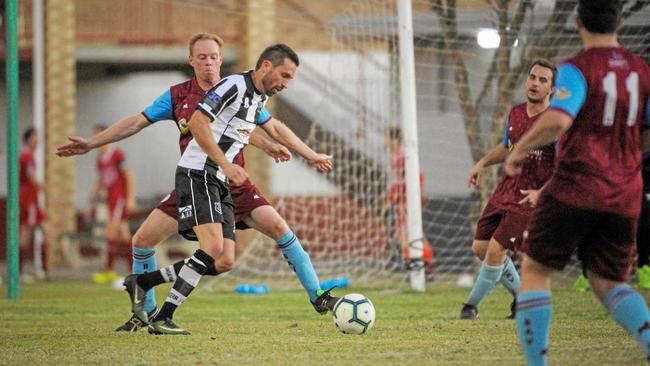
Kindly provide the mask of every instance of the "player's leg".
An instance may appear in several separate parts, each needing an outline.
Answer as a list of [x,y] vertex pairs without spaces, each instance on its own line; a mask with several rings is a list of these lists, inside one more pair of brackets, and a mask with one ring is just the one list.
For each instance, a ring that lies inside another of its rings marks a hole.
[[474,319],[478,318],[478,307],[496,285],[502,275],[504,267],[504,257],[506,257],[507,249],[502,246],[494,237],[489,242],[485,257],[485,259],[482,264],[481,269],[467,300],[461,312],[460,319]]
[[[177,266],[176,272],[173,264],[158,271],[155,253],[155,246],[164,241],[178,231],[178,225],[176,219],[167,212],[175,212],[175,202],[172,210],[161,209],[159,205],[148,216],[132,237],[132,270],[134,274],[140,274],[152,272],[162,272],[161,275],[166,282],[173,282],[176,278],[176,274],[182,266],[182,263]],[[157,310],[157,305],[155,295],[155,290],[152,288],[146,292],[144,304],[144,309],[147,313],[148,317],[152,317]],[[115,330],[122,331],[133,332],[146,325],[134,315],[129,320]]]
[[490,240],[477,240],[475,239],[472,243],[472,252],[475,257],[476,258],[482,262],[485,260],[485,256],[487,252],[488,246],[490,242]]
[[21,281],[27,283],[33,282],[33,277],[25,272],[27,262],[30,258],[30,247],[32,242],[33,234],[33,229],[30,225],[26,224],[21,224],[19,231],[19,271],[21,275]]
[[587,234],[595,224],[593,212],[578,209],[561,203],[543,193],[539,205],[530,221],[527,240],[523,244],[520,252],[524,253],[521,270],[521,283],[520,290],[517,300],[517,312],[516,317],[518,334],[523,351],[529,365],[546,365],[547,361],[548,337],[551,320],[552,309],[550,283],[550,277],[553,270],[562,270],[570,260],[573,253],[578,245],[583,241]]
[[637,222],[634,218],[628,218],[611,215],[602,215],[607,217],[600,219],[596,230],[589,238],[589,246],[582,249],[579,254],[587,270],[587,274],[593,290],[595,294],[615,320],[635,338],[642,348],[646,356],[650,358],[650,313],[644,298],[627,284],[628,271],[635,258],[633,257]]
[[114,267],[116,258],[119,254],[120,235],[119,222],[109,217],[104,226],[104,235],[107,245],[105,266],[102,271],[94,273],[92,277],[93,282],[99,284],[108,283],[118,278],[114,271]]
[[247,225],[268,236],[275,240],[278,246],[289,265],[294,271],[300,282],[307,293],[311,302],[319,313],[325,313],[332,309],[338,299],[330,295],[328,291],[322,291],[320,288],[320,282],[312,263],[309,255],[303,248],[298,238],[290,229],[286,222],[272,206],[265,205],[254,208],[249,216],[245,220]]

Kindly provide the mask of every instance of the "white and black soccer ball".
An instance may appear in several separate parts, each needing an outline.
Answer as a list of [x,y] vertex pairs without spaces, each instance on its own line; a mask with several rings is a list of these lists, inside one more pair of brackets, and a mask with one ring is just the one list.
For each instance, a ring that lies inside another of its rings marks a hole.
[[363,334],[368,332],[374,324],[375,320],[375,308],[371,301],[363,295],[354,293],[342,296],[333,309],[333,319],[338,330],[345,334]]

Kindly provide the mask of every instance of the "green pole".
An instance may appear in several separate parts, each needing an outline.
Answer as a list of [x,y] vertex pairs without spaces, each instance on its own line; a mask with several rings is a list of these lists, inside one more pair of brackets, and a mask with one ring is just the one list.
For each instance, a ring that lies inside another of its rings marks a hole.
[[17,0],[6,0],[6,70],[7,104],[7,186],[8,190],[7,201],[7,275],[8,279],[7,294],[7,299],[17,299],[19,291],[18,233],[19,229],[18,182],[18,110],[19,106],[18,81],[18,59],[17,14]]

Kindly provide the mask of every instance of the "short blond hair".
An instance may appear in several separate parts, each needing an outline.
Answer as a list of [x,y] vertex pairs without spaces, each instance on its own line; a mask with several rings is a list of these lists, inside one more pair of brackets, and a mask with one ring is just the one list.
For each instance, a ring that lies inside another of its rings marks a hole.
[[222,38],[215,34],[210,33],[200,32],[201,33],[197,33],[192,36],[189,42],[189,49],[190,55],[192,55],[193,47],[195,43],[201,40],[211,40],[216,42],[220,48],[222,48],[224,44],[224,42]]

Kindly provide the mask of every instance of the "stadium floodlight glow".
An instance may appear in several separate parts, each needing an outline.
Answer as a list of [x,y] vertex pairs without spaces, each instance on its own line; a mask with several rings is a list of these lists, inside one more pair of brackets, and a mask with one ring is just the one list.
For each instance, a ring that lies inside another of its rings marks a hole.
[[487,49],[493,49],[498,47],[501,39],[496,29],[485,28],[480,30],[477,35],[477,42],[480,47]]

